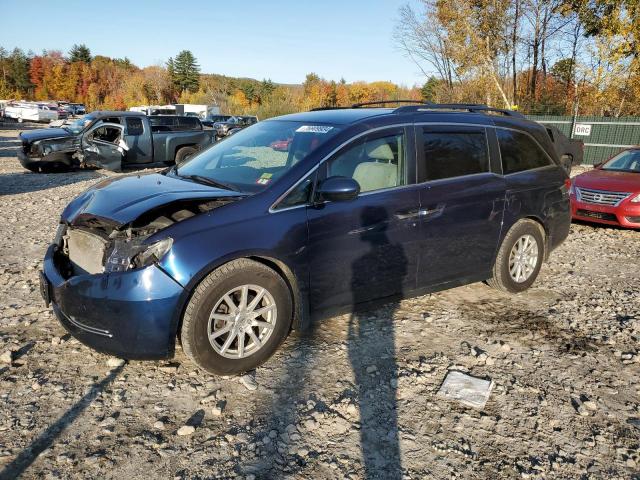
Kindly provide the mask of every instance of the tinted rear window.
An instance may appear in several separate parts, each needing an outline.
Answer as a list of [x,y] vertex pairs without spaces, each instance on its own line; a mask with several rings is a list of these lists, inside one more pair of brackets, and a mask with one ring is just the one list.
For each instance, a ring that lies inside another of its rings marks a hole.
[[201,125],[197,117],[177,117],[177,125],[179,130],[197,130],[201,129]]
[[423,131],[423,142],[427,176],[428,181],[474,174],[489,172],[489,159],[485,134],[483,130],[458,132]]
[[543,150],[526,134],[512,130],[496,129],[499,142],[502,161],[503,174],[510,174],[551,165],[551,162]]

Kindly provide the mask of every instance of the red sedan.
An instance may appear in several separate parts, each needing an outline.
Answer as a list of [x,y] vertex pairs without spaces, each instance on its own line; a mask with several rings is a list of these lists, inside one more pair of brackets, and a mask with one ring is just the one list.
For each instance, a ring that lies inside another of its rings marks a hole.
[[571,188],[571,199],[572,217],[576,219],[626,227],[640,229],[640,147],[623,151],[609,160],[589,171],[574,177]]

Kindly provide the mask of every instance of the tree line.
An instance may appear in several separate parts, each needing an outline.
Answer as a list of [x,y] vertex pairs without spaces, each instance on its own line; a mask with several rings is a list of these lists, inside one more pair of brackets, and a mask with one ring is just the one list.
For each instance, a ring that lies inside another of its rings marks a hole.
[[352,82],[326,80],[313,73],[308,74],[301,85],[282,85],[267,79],[261,81],[201,73],[197,60],[189,50],[180,52],[164,64],[140,68],[127,59],[93,56],[86,45],[76,45],[65,55],[58,51],[46,51],[39,55],[17,49],[9,52],[0,46],[0,98],[48,100],[54,99],[85,103],[91,109],[121,109],[144,104],[187,103],[218,104],[225,113],[256,114],[262,118],[324,106],[342,106],[360,102],[406,98],[445,103],[480,103],[532,113],[621,116],[640,115],[640,105],[636,100],[640,91],[640,3],[634,0],[423,0],[400,8],[394,35],[396,45],[424,74],[425,82],[422,86],[404,87],[388,82]]
[[640,104],[636,101],[640,88],[640,3],[635,0],[457,0],[453,2],[442,0],[421,0],[417,6],[408,5],[401,7],[394,37],[399,49],[420,68],[428,79],[423,88],[424,99],[440,102],[486,103],[494,106],[521,110],[532,113],[569,114],[575,111],[584,114],[615,116],[640,114]]
[[114,58],[98,55],[93,56],[86,45],[75,45],[66,55],[56,50],[45,51],[38,55],[17,48],[9,52],[0,46],[0,99],[57,100],[84,103],[90,110],[107,109],[126,109],[132,106],[175,103],[187,103],[219,105],[222,112],[236,114],[253,114],[263,118],[326,106],[349,105],[353,103],[404,98],[421,99],[420,89],[416,87],[409,88],[396,85],[390,82],[362,82],[328,81],[313,73],[308,74],[301,85],[282,85],[267,79],[260,81],[251,79],[201,73],[197,60],[191,52],[185,50],[168,59],[165,64],[139,68],[127,58]]

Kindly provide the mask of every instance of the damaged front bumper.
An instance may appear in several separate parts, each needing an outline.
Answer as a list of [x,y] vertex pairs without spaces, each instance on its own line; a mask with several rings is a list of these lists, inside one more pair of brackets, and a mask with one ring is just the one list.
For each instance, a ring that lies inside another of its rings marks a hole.
[[56,316],[69,333],[86,345],[98,351],[129,359],[163,359],[173,355],[176,324],[175,320],[184,291],[181,286],[156,265],[120,272],[78,275],[65,279],[60,271],[57,247],[51,244],[44,259],[41,291],[46,302],[50,302]]

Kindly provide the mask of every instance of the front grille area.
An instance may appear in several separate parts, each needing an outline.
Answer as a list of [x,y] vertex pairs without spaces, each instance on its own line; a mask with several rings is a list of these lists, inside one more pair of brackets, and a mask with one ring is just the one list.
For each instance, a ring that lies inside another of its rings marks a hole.
[[613,206],[618,205],[623,200],[631,194],[627,192],[618,192],[598,190],[577,187],[578,197],[580,201],[588,203]]
[[579,216],[593,218],[602,220],[613,221],[617,222],[617,217],[613,214],[608,213],[604,212],[599,212],[581,209],[577,209],[576,214]]
[[69,229],[66,238],[66,242],[69,255],[69,259],[73,267],[73,270],[76,275],[89,273],[90,274],[102,273],[104,270],[104,258],[107,244],[106,240],[99,236],[91,233],[85,230],[77,229]]

